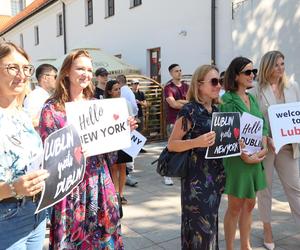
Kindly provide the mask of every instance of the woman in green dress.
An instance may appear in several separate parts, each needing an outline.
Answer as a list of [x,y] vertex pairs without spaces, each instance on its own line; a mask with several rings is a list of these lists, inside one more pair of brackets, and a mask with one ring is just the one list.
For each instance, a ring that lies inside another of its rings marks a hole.
[[[251,249],[250,242],[250,235],[252,219],[252,211],[255,205],[256,192],[266,188],[266,179],[264,170],[261,162],[264,158],[267,152],[266,141],[266,137],[268,134],[268,129],[264,121],[263,129],[262,150],[255,154],[249,155],[244,152],[239,156],[224,159],[224,163],[226,178],[225,192],[228,196],[228,206],[224,220],[224,226],[226,245],[226,250],[234,250],[234,241],[237,225],[239,223],[240,237],[240,249],[245,250]],[[222,97],[223,102],[220,107],[221,112],[247,112],[260,118],[264,119],[256,100],[251,94],[247,93],[247,89],[253,87],[253,79],[257,72],[252,63],[249,59],[242,57],[236,57],[230,64],[226,71],[224,81],[226,93]]]

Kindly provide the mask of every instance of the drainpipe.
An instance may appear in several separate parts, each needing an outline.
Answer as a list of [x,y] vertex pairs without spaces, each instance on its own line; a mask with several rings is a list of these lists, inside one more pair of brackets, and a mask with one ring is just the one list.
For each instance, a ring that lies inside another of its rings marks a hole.
[[63,34],[64,50],[64,54],[67,54],[67,46],[66,31],[66,20],[65,15],[66,13],[65,8],[65,4],[62,0],[62,8],[63,16],[62,14],[63,18]]
[[216,65],[216,54],[215,56],[216,50],[216,17],[215,12],[216,6],[216,2],[217,1],[213,0],[211,2],[211,63],[212,65]]

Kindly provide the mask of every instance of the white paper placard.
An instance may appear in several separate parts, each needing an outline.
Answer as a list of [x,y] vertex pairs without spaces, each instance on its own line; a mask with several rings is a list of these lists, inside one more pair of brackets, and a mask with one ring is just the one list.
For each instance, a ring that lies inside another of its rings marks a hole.
[[241,117],[240,126],[240,136],[243,140],[245,144],[245,148],[243,148],[243,151],[250,155],[256,153],[260,151],[262,147],[262,141],[263,123],[263,119],[257,117],[250,114],[246,112],[244,112]]
[[295,103],[288,103],[284,104],[272,105],[268,108],[268,112],[271,130],[272,132],[272,136],[275,148],[275,153],[277,154],[282,146],[291,143],[300,143],[300,101]]
[[142,134],[135,130],[131,132],[131,146],[129,148],[123,149],[122,150],[132,157],[135,158],[137,156],[144,145],[147,139]]
[[129,147],[131,145],[130,128],[127,122],[129,115],[126,100],[123,98],[111,98],[113,99],[108,99],[84,101],[67,102],[65,106],[66,108],[67,120],[68,124],[73,124],[77,130],[81,140],[83,149],[85,152],[86,156],[91,156],[105,153]]

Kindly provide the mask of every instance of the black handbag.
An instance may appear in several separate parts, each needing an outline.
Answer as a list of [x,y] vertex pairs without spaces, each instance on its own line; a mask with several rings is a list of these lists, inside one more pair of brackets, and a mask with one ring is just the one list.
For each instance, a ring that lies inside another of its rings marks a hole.
[[[157,165],[156,172],[162,176],[175,177],[179,177],[183,178],[186,176],[188,168],[189,168],[191,163],[192,163],[192,149],[186,151],[180,152],[170,152],[166,146],[164,149],[157,160]],[[191,137],[191,130],[190,130],[185,137],[185,139],[190,139]]]
[[187,169],[188,169],[191,163],[191,150],[186,151],[182,152],[169,152],[167,146],[161,153],[157,161],[157,165],[156,172],[162,176],[175,177],[179,177],[183,178],[185,177],[187,173]]

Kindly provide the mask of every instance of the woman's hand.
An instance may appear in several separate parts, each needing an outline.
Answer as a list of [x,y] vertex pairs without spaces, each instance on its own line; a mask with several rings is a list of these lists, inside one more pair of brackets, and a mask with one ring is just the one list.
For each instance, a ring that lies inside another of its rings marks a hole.
[[135,130],[138,126],[137,122],[134,117],[130,116],[129,116],[127,120],[127,122],[130,127],[130,131],[131,131]]
[[242,151],[242,152],[240,156],[243,161],[248,164],[255,164],[259,163],[264,160],[265,156],[265,155],[261,157],[260,158],[259,153],[255,153],[251,155],[249,155],[246,153]]
[[274,153],[275,152],[275,148],[273,140],[271,137],[267,137],[267,146],[270,151]]
[[49,175],[49,173],[45,170],[37,170],[29,173],[18,178],[13,184],[15,191],[17,195],[26,196],[33,196],[41,192],[44,186],[44,181]]
[[213,131],[211,131],[209,132],[199,136],[194,139],[193,138],[195,147],[209,147],[215,144],[216,133]]

